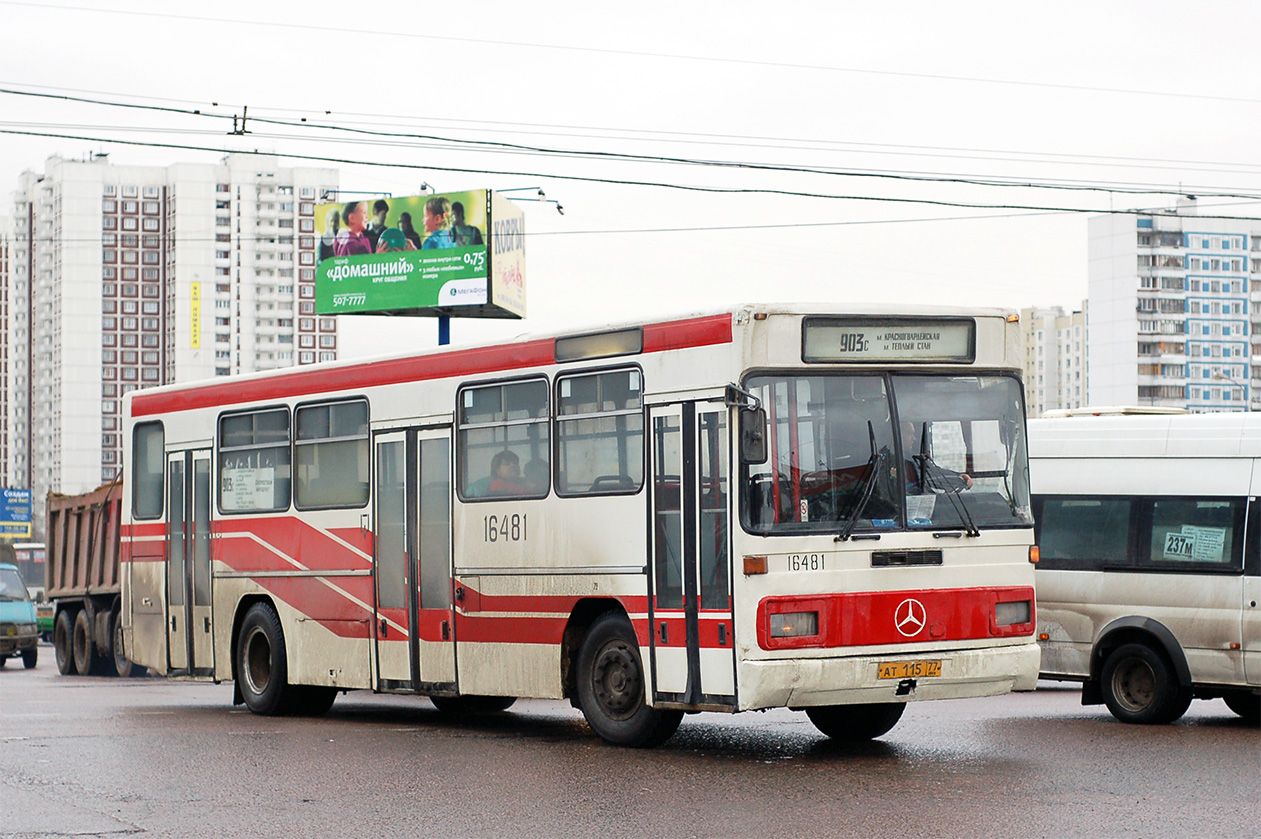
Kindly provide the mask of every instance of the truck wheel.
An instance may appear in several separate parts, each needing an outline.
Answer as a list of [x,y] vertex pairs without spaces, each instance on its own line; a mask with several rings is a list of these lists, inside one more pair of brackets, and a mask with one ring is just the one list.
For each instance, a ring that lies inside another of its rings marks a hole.
[[3,668],[6,664],[9,656],[0,656],[0,668]]
[[1171,722],[1181,717],[1189,706],[1192,696],[1191,687],[1180,685],[1174,673],[1161,654],[1141,643],[1129,643],[1121,646],[1109,655],[1102,669],[1101,682],[1105,703],[1113,715],[1122,722],[1140,724],[1161,724]]
[[126,678],[132,674],[134,666],[130,659],[124,654],[121,613],[119,610],[112,613],[111,620],[113,628],[113,665],[116,673],[119,677]]
[[63,675],[74,675],[78,672],[73,653],[74,622],[69,611],[60,611],[57,616],[54,627],[54,650],[59,673]]
[[810,720],[822,733],[837,741],[853,743],[867,741],[882,736],[894,727],[904,712],[906,703],[886,703],[812,707],[805,709]]
[[641,748],[654,747],[663,743],[674,733],[682,719],[683,711],[655,709],[647,705],[642,661],[633,628],[625,616],[615,613],[605,613],[591,626],[579,652],[577,678],[578,703],[588,723],[598,736],[610,744]]
[[283,715],[290,712],[301,700],[301,691],[287,683],[287,654],[283,630],[276,612],[268,603],[256,603],[247,611],[239,630],[237,648],[236,675],[243,700],[252,713],[267,716]]
[[86,609],[78,612],[75,616],[72,639],[72,647],[74,664],[78,673],[82,675],[90,675],[95,667],[97,658],[94,647],[92,635],[92,624]]
[[32,669],[36,667],[38,659],[38,649],[33,647],[33,648],[23,651],[22,654],[23,664],[25,669]]

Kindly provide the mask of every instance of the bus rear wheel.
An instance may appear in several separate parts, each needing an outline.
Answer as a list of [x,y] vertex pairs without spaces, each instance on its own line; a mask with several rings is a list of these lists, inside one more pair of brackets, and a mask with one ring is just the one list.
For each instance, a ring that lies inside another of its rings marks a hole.
[[267,716],[283,715],[300,702],[299,691],[287,682],[287,654],[283,630],[275,610],[267,603],[255,603],[247,612],[239,629],[236,656],[236,676],[244,703],[252,713]]
[[1162,655],[1144,644],[1130,643],[1121,646],[1109,655],[1103,666],[1101,677],[1103,694],[1106,705],[1115,718],[1123,722],[1138,724],[1160,724],[1172,722],[1182,716],[1189,706],[1192,695],[1191,687],[1180,685],[1173,671]]
[[624,616],[616,613],[607,613],[593,622],[579,651],[577,677],[578,704],[588,723],[598,736],[610,744],[647,749],[662,744],[675,732],[683,716],[683,711],[655,709],[647,705],[642,660],[632,626]]
[[1250,724],[1255,725],[1261,722],[1261,694],[1248,690],[1238,690],[1226,694],[1223,698],[1228,707]]
[[73,644],[74,624],[70,611],[60,611],[57,616],[54,626],[54,649],[57,666],[60,674],[65,675],[74,675],[78,672],[75,663],[73,652]]
[[862,742],[877,738],[887,733],[897,724],[905,710],[905,702],[812,707],[805,709],[807,715],[816,728],[831,739],[844,742]]

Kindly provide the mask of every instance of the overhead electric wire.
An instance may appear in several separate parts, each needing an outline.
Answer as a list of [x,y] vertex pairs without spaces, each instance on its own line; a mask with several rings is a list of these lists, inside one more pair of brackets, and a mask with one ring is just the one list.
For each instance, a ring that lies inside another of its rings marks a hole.
[[[738,135],[506,122],[498,121],[436,118],[438,122],[475,125],[455,129],[488,133],[519,133],[587,139],[715,145],[742,148],[761,148],[785,151],[830,151],[839,147],[854,153],[868,155],[934,157],[947,159],[984,160],[996,163],[1030,163],[1055,166],[1069,163],[1084,166],[1155,170],[1197,171],[1226,174],[1261,168],[1259,163],[1144,158],[996,149],[983,149]],[[1156,193],[1193,192],[1222,192],[1224,188],[1179,184],[1177,189],[1161,184],[1093,181],[1081,178],[1042,178],[1041,182],[1094,186],[1104,190],[1137,189]],[[117,103],[122,107],[145,108],[141,105],[69,96],[40,94],[8,88],[2,92],[18,95],[39,96],[108,106]],[[187,115],[207,116],[227,120],[231,114],[212,114],[194,106],[192,101],[148,96],[139,98],[188,103],[190,108],[151,108],[155,110]],[[128,94],[26,84],[26,87],[124,97]],[[308,114],[312,110],[264,106],[256,111],[255,121],[260,120],[257,111]],[[423,123],[434,118],[405,118],[400,115],[350,114]],[[587,135],[536,131],[539,127],[601,132]],[[350,130],[354,124],[381,125],[377,123],[353,123],[343,126],[335,121],[327,126],[332,130]],[[851,169],[855,173],[888,174],[885,169]],[[941,177],[941,173],[904,171],[900,174]],[[443,143],[477,142],[456,138],[442,138]],[[489,125],[513,126],[499,129],[480,127]],[[769,142],[743,143],[732,140],[756,140]],[[303,118],[300,123],[304,128],[313,125]],[[982,179],[981,175],[967,175],[970,180]],[[211,102],[211,107],[227,107],[218,102]],[[626,133],[633,136],[608,136]],[[281,121],[284,126],[297,123]],[[50,123],[41,127],[58,127]]]
[[[580,159],[738,169],[742,170],[859,178],[1014,189],[1038,189],[1144,195],[1176,194],[1188,191],[1184,186],[1172,187],[1056,182],[1056,178],[1036,181],[883,171],[720,160],[555,148],[487,140],[455,139],[438,135],[380,131],[322,123],[296,122],[255,116],[249,118],[253,123],[291,128],[332,131],[389,140],[421,141],[442,144],[433,148],[461,150],[488,150]],[[237,115],[207,113],[199,109],[185,109],[129,103],[65,95],[0,88],[0,94],[69,101],[106,107],[113,107],[225,120],[231,116],[235,131],[237,124]],[[1211,188],[1212,197],[1235,198],[1254,198],[1261,194],[1232,192]],[[281,135],[272,139],[306,139]],[[246,120],[241,116],[241,131],[245,131]],[[332,143],[330,138],[312,138]]]
[[18,0],[0,0],[0,5],[17,6],[46,10],[122,15],[201,23],[214,23],[325,32],[340,36],[362,35],[517,48],[721,64],[752,67],[870,75],[923,80],[1024,87],[1117,95],[1165,97],[1206,101],[1261,104],[1261,99],[1204,94],[1017,80],[824,65],[633,50],[626,50],[580,45],[554,44],[368,29],[287,21],[268,21],[124,9],[111,9]]
[[[1044,205],[948,201],[937,199],[879,196],[851,195],[768,188],[723,187],[549,173],[497,170],[480,167],[456,167],[358,160],[278,151],[237,150],[180,144],[93,137],[78,135],[0,129],[0,134],[40,137],[143,147],[255,156],[279,157],[288,159],[383,168],[395,168],[435,172],[452,172],[535,178],[625,186],[633,186],[728,195],[752,194],[824,199],[923,205],[978,209],[1124,215],[1154,215],[1163,211],[1148,209],[1106,209],[1071,207],[1053,207]],[[1216,216],[1212,219],[1261,221],[1256,217]],[[1219,196],[1249,198],[1255,196]]]

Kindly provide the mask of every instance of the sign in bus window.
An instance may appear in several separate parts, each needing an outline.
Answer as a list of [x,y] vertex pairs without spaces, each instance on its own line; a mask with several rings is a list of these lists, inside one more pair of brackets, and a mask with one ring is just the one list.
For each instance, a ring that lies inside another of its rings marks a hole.
[[289,415],[286,409],[272,409],[222,417],[220,424],[219,473],[219,507],[224,512],[251,512],[283,510],[289,506],[291,476],[289,437]]
[[1242,526],[1243,507],[1240,501],[1231,499],[1158,498],[1152,502],[1152,527],[1150,553],[1150,561],[1156,564],[1166,564],[1171,562],[1229,566],[1238,563],[1235,535],[1236,529]]

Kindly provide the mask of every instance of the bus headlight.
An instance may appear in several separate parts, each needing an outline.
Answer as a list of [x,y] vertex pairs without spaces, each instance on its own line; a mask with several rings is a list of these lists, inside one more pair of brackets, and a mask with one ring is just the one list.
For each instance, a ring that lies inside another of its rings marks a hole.
[[995,618],[997,626],[1009,626],[1029,623],[1031,619],[1032,609],[1030,600],[1023,601],[1001,602],[995,604]]
[[769,629],[771,638],[780,638],[814,636],[818,634],[818,611],[802,612],[778,613],[769,615]]

